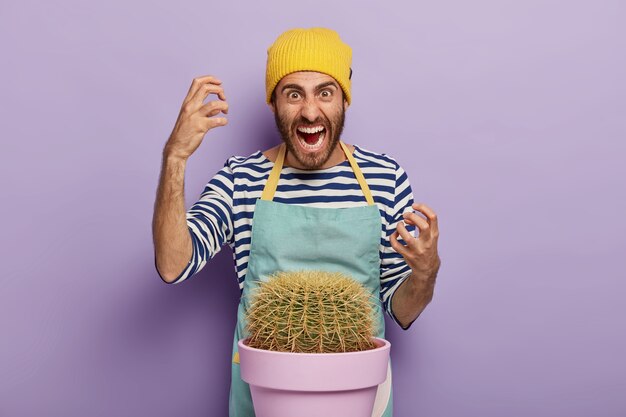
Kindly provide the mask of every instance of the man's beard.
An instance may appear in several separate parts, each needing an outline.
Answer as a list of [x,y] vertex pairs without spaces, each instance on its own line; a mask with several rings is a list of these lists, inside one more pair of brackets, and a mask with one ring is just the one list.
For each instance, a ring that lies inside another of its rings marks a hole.
[[[312,170],[321,168],[329,159],[338,144],[344,126],[345,118],[345,111],[342,105],[339,116],[335,119],[330,120],[319,118],[313,123],[300,119],[294,120],[292,126],[289,126],[287,121],[280,117],[278,110],[274,112],[276,125],[281,135],[283,142],[285,142],[287,149],[304,169]],[[303,153],[299,144],[291,142],[293,140],[298,141],[296,127],[300,125],[309,126],[313,126],[323,124],[325,129],[324,134],[324,140],[327,143],[320,153],[311,154]],[[292,140],[292,135],[296,136]]]

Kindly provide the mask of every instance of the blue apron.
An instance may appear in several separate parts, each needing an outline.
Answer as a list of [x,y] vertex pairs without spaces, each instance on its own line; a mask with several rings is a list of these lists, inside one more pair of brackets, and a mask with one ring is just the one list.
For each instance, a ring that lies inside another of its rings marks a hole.
[[[338,271],[348,274],[368,288],[374,298],[380,300],[380,263],[381,215],[373,200],[368,186],[353,156],[344,143],[340,141],[340,145],[347,157],[364,194],[367,205],[348,208],[324,208],[272,202],[284,161],[287,146],[283,143],[263,191],[262,197],[256,201],[252,222],[251,240],[248,267],[237,313],[237,321],[233,342],[232,368],[229,404],[229,417],[255,417],[249,385],[241,379],[237,342],[241,339],[247,337],[245,315],[250,302],[248,295],[260,282],[264,282],[277,271],[312,270]],[[390,358],[386,381],[378,386],[372,417],[392,417],[391,359]],[[376,337],[385,338],[385,326],[382,305],[379,301],[375,314]]]

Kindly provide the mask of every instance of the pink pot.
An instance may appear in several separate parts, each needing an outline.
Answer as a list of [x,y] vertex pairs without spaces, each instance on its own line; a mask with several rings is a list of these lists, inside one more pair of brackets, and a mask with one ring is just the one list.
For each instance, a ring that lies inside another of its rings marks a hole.
[[385,339],[373,338],[377,348],[364,351],[340,353],[301,353],[279,352],[251,348],[245,344],[247,339],[238,340],[241,378],[250,385],[251,393],[256,417],[371,417],[378,386],[386,380],[391,343]]

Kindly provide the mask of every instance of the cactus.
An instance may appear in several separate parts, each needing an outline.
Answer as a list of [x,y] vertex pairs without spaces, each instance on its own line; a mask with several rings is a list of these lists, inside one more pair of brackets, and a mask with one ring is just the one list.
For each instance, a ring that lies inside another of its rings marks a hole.
[[251,297],[250,305],[246,314],[247,328],[249,335],[248,346],[255,348],[275,351],[309,353],[328,353],[362,351],[377,348],[372,341],[374,330],[374,313],[378,302],[363,285],[348,275],[338,272],[330,272],[311,270],[289,272],[276,272],[265,282],[260,282]]

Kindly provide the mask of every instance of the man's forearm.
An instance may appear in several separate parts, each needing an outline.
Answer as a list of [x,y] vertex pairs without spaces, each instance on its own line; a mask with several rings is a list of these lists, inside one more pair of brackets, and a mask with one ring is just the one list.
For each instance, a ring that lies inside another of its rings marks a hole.
[[184,179],[186,164],[186,160],[171,157],[164,152],[163,156],[161,174],[154,209],[152,225],[154,247],[157,267],[160,274],[167,282],[172,282],[184,269],[188,264],[192,256],[192,243],[187,224],[184,197]]
[[392,311],[394,315],[398,320],[403,328],[406,329],[410,323],[416,319],[430,302],[433,298],[436,275],[429,277],[421,277],[412,272],[407,279],[405,279],[392,296],[391,305]]

